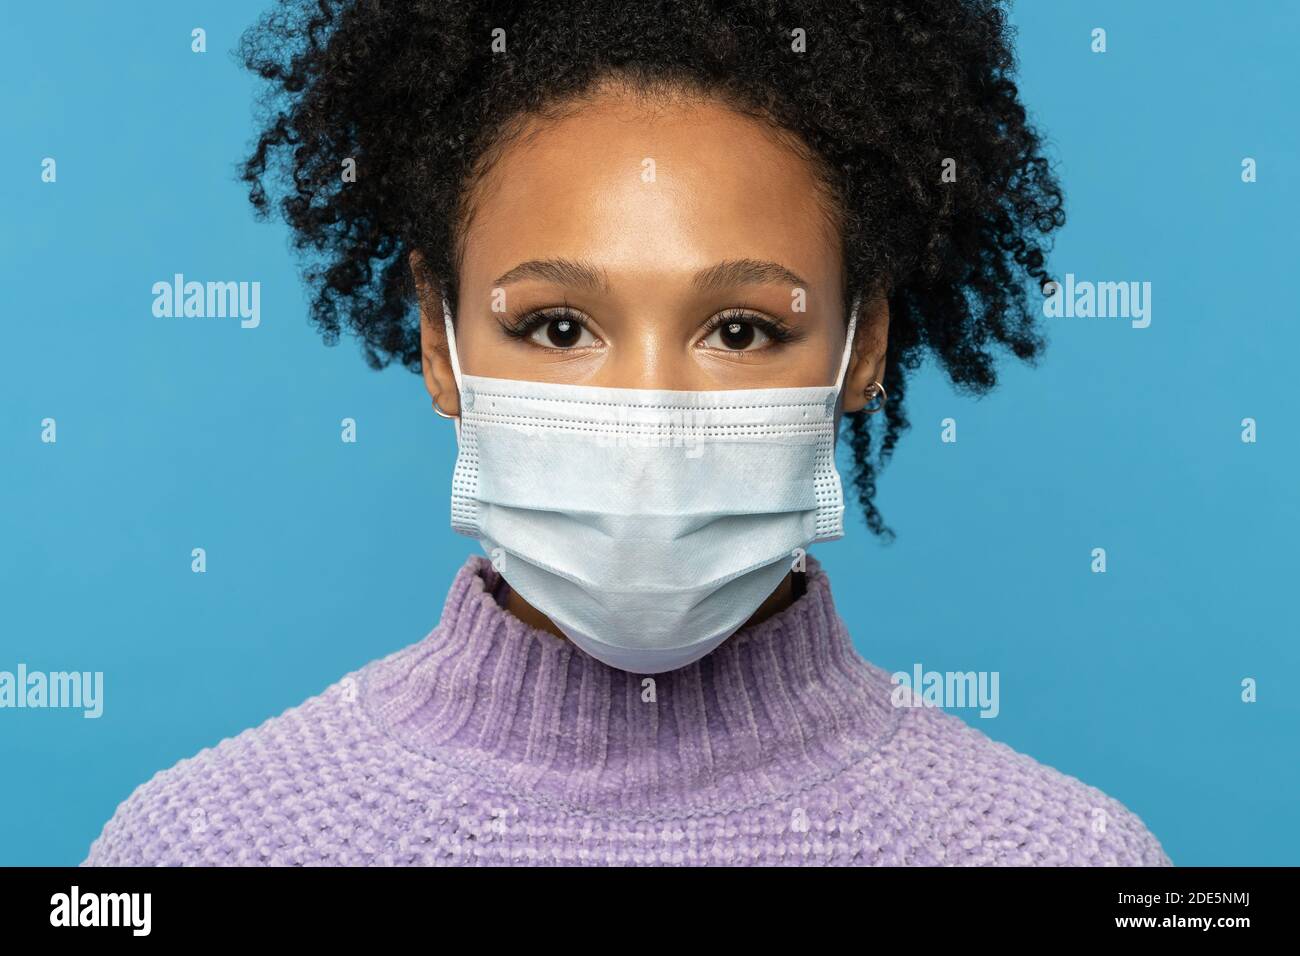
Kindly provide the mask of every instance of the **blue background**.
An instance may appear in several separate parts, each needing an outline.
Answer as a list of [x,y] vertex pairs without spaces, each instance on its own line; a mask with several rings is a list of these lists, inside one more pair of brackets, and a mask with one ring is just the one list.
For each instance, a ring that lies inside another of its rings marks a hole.
[[[417,375],[368,370],[353,339],[327,349],[306,319],[306,298],[282,224],[256,223],[233,171],[252,135],[253,81],[229,54],[263,1],[213,4],[4,4],[0,50],[6,82],[0,247],[0,669],[104,671],[105,716],[93,721],[71,710],[0,710],[0,864],[76,864],[120,801],[158,770],[303,701],[352,668],[422,638],[436,622],[451,575],[478,545],[450,532],[447,501],[455,446],[450,424],[434,416]],[[981,400],[961,396],[930,366],[910,386],[912,423],[880,484],[878,503],[900,538],[883,547],[856,517],[845,540],[817,546],[860,652],[886,668],[1000,671],[1001,715],[956,711],[985,732],[1114,796],[1144,819],[1177,864],[1300,864],[1300,702],[1295,599],[1298,328],[1294,276],[1297,199],[1297,6],[1283,3],[1098,3],[1025,2],[1016,10],[1023,95],[1060,165],[1070,215],[1050,263],[1060,276],[1153,282],[1151,327],[1134,330],[1126,319],[1048,320],[1049,350],[1037,370],[1005,359],[1000,389]],[[237,321],[153,318],[151,284],[178,271],[197,279],[261,281],[261,328],[241,330]],[[207,28],[209,53],[190,53],[191,27]],[[941,418],[958,420],[958,443],[939,442]],[[340,442],[341,418],[358,420],[358,444]],[[191,548],[207,548],[207,574],[190,573]],[[1108,573],[1090,573],[1092,548],[1107,548]],[[44,417],[58,419],[58,444],[39,441]],[[44,156],[58,159],[57,184],[39,181]],[[1258,703],[1240,702],[1242,678],[1258,679]],[[1094,26],[1108,29],[1108,52],[1089,51]],[[1240,441],[1240,421],[1258,420],[1258,444]],[[1258,183],[1240,181],[1244,156],[1258,160]]]

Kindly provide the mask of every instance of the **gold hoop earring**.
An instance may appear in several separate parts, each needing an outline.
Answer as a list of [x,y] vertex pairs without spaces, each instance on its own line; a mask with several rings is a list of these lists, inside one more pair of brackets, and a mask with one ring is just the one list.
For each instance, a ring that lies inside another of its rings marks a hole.
[[882,410],[885,406],[887,399],[887,394],[883,385],[878,381],[873,381],[864,391],[864,395],[869,402],[879,397],[879,404],[874,407],[864,407],[863,411],[869,414],[874,414]]
[[432,399],[432,406],[435,412],[440,416],[446,419],[452,419],[457,417],[457,416],[446,413],[442,410],[435,399]]

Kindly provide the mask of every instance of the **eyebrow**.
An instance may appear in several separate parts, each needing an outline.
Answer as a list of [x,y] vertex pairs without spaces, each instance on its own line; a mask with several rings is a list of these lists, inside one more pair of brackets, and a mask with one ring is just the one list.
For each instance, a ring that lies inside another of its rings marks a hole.
[[807,285],[800,276],[776,262],[745,258],[725,261],[698,272],[694,277],[693,284],[698,291],[706,292],[738,285],[772,283],[788,284],[803,287]]
[[596,291],[608,292],[610,286],[607,273],[586,261],[563,259],[534,259],[520,263],[495,280],[494,287],[525,279],[535,278],[563,285],[572,285]]
[[[784,266],[772,261],[745,258],[723,261],[697,272],[691,281],[696,290],[706,292],[737,285],[772,283],[781,283],[804,287],[808,284],[799,276]],[[509,283],[531,278],[608,293],[611,289],[608,274],[588,261],[564,259],[532,259],[515,266],[495,280],[494,286],[503,286]]]

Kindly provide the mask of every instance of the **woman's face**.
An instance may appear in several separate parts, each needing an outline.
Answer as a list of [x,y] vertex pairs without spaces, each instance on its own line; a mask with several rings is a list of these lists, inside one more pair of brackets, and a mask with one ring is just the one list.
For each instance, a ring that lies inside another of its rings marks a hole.
[[[760,123],[711,102],[650,106],[608,92],[563,120],[536,120],[501,156],[478,186],[465,237],[456,314],[457,353],[464,374],[612,387],[694,390],[828,385],[835,383],[847,330],[840,245],[826,216],[810,165]],[[869,382],[882,379],[888,315],[883,301],[863,299],[854,357],[846,375],[842,410],[858,410]],[[446,353],[440,299],[421,285],[425,383],[443,411],[458,415],[457,389]]]

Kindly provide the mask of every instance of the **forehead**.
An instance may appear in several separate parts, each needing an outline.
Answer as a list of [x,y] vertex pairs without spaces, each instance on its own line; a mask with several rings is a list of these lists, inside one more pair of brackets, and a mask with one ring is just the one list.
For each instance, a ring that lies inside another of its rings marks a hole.
[[471,259],[518,260],[542,254],[598,257],[608,267],[617,268],[621,262],[645,264],[660,254],[713,260],[744,255],[781,261],[805,276],[839,269],[838,239],[829,221],[814,167],[768,123],[739,113],[714,100],[676,98],[667,103],[605,92],[554,119],[528,118],[476,187],[465,237],[467,268]]

